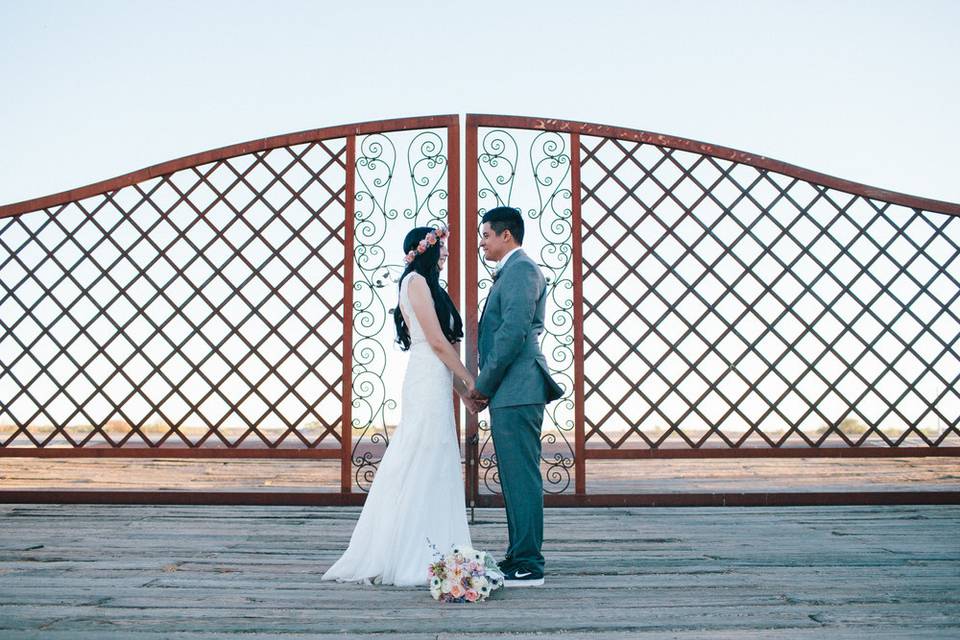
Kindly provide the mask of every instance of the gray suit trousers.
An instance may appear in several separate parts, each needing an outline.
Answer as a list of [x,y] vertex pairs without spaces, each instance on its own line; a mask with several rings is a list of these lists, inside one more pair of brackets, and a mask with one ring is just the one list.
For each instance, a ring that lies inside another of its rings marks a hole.
[[502,407],[491,407],[491,429],[497,461],[500,482],[504,499],[508,525],[509,545],[505,558],[511,567],[521,567],[534,573],[543,574],[545,562],[541,550],[543,539],[543,488],[539,465],[541,457],[541,430],[545,404],[527,404]]

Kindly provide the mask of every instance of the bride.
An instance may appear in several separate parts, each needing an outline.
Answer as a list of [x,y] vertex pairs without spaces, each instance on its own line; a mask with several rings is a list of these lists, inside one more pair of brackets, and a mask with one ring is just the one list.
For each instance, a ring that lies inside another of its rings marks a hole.
[[453,545],[470,545],[453,403],[454,388],[472,412],[478,408],[468,396],[474,387],[474,379],[461,362],[453,345],[463,337],[462,321],[448,294],[439,285],[439,274],[447,255],[447,228],[416,227],[408,233],[403,243],[405,268],[399,283],[399,303],[394,312],[397,341],[409,355],[402,387],[400,420],[378,468],[346,551],[324,574],[321,579],[407,586],[428,584],[427,567],[434,558],[431,544],[444,553]]

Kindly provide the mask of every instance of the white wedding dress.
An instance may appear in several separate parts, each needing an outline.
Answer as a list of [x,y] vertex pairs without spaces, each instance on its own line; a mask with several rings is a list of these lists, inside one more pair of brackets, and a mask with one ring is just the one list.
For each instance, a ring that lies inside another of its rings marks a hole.
[[452,373],[430,347],[412,309],[407,292],[410,277],[423,277],[413,271],[401,281],[399,303],[408,323],[411,341],[401,395],[400,420],[380,463],[346,551],[322,576],[322,580],[330,580],[411,586],[428,584],[427,567],[434,559],[431,543],[445,554],[453,544],[472,546],[466,515],[464,489],[454,415]]

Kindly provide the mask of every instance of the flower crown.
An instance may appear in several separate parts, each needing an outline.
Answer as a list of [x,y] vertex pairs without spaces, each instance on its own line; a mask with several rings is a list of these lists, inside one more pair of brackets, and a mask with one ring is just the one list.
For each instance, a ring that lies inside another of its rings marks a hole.
[[446,225],[439,228],[435,229],[426,234],[425,238],[420,241],[415,249],[409,251],[404,257],[404,264],[411,264],[418,254],[424,253],[429,246],[433,246],[440,240],[446,239],[449,235],[449,231]]

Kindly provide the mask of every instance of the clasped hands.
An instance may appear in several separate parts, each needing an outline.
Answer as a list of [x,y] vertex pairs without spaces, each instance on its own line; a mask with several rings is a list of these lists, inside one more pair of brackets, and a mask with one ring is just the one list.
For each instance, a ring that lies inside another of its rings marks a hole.
[[467,381],[466,388],[466,392],[461,398],[468,411],[473,414],[477,414],[485,409],[489,403],[489,398],[475,389],[472,381]]

